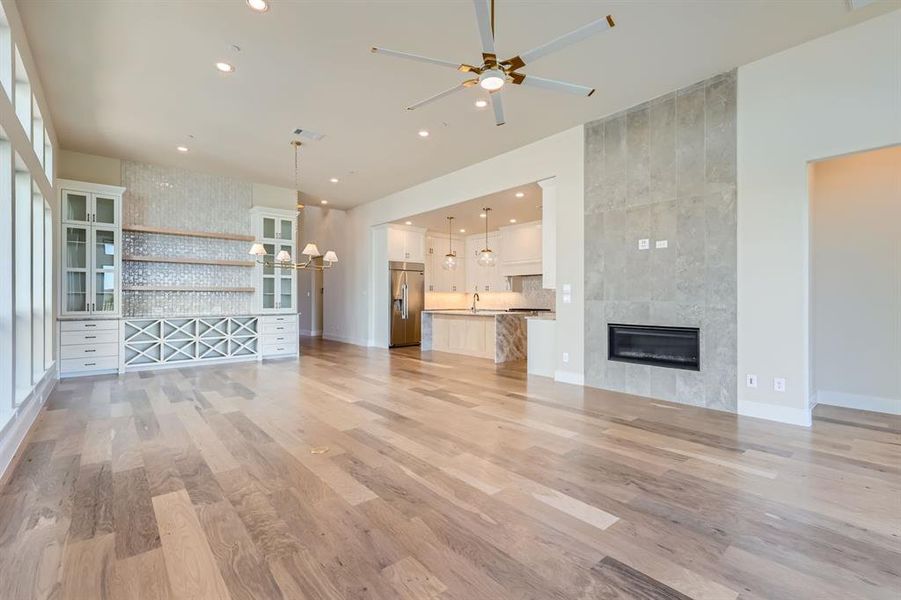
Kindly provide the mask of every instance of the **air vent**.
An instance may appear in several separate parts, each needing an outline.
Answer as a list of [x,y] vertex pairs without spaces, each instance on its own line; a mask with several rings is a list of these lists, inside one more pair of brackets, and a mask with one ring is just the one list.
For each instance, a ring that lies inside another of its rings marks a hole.
[[293,132],[293,134],[298,136],[303,139],[311,141],[319,141],[324,138],[324,134],[319,133],[308,129],[296,128]]

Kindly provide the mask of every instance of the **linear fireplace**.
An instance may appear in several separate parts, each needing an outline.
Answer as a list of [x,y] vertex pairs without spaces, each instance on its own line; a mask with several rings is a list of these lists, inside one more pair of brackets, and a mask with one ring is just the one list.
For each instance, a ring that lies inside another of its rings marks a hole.
[[699,328],[646,326],[641,325],[608,324],[608,360],[700,371]]

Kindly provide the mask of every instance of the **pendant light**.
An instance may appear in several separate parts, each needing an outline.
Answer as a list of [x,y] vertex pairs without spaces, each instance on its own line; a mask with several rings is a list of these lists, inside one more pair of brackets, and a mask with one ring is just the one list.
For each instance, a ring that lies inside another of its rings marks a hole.
[[479,253],[477,261],[480,266],[485,267],[493,267],[496,263],[496,254],[489,248],[488,243],[489,215],[492,208],[482,208],[485,215],[485,246]]
[[448,221],[449,241],[449,252],[446,254],[442,263],[442,268],[445,270],[452,271],[456,269],[457,263],[456,253],[452,250],[452,223],[455,217],[451,216],[446,217]]

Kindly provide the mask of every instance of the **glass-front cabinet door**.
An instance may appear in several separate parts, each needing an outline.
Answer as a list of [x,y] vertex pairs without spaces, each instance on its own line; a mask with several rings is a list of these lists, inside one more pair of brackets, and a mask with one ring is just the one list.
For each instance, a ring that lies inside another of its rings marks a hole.
[[277,308],[277,300],[276,287],[277,283],[275,267],[270,264],[274,260],[275,250],[275,244],[264,244],[266,255],[266,263],[262,268],[262,310],[273,310]]
[[[293,300],[295,287],[294,282],[294,274],[295,272],[293,268],[279,268],[279,296],[277,308],[282,309],[289,309],[293,308],[294,304]],[[278,250],[287,252],[295,261],[293,245],[285,244],[281,244]]]
[[262,238],[265,240],[278,240],[293,241],[294,220],[274,217],[262,217]]
[[62,221],[65,223],[89,223],[91,219],[91,194],[87,192],[82,192],[65,190],[62,192],[63,198],[62,205]]
[[118,208],[119,204],[116,197],[100,194],[92,194],[93,203],[92,214],[92,219],[96,224],[119,226],[119,221]]
[[89,246],[90,230],[88,226],[65,225],[63,229],[62,268],[62,309],[65,314],[81,314],[90,312],[90,295],[89,288],[90,282],[88,274],[89,268]]
[[93,290],[91,310],[95,313],[109,313],[114,314],[118,312],[117,300],[118,296],[118,256],[120,251],[119,234],[118,229],[97,227],[93,228],[92,260]]

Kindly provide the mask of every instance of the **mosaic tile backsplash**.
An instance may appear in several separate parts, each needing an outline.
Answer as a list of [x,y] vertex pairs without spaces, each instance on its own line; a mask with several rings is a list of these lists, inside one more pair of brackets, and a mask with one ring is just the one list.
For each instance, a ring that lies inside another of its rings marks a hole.
[[[251,234],[252,187],[250,183],[231,178],[130,161],[122,161],[122,181],[126,189],[123,199],[123,223],[196,231],[241,234]],[[123,312],[126,317],[251,314],[253,307],[253,294],[245,292],[155,291],[124,291],[123,296]],[[253,269],[245,267],[125,261],[123,265],[123,286],[253,287]],[[123,232],[123,247],[125,255],[195,258],[214,260],[248,260],[248,242],[133,232]]]

